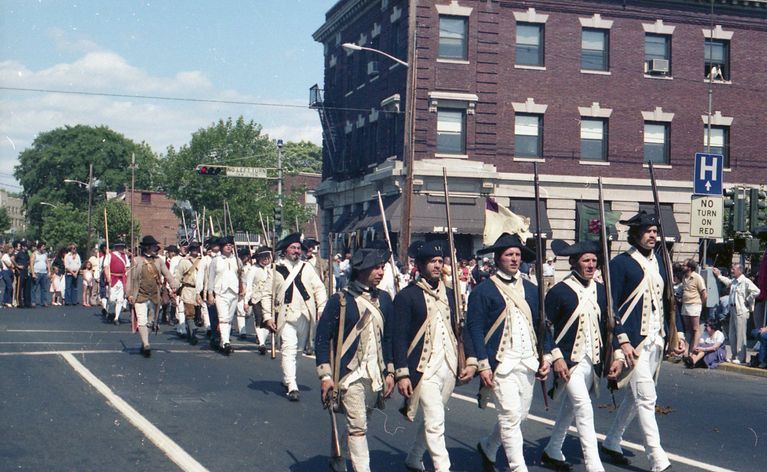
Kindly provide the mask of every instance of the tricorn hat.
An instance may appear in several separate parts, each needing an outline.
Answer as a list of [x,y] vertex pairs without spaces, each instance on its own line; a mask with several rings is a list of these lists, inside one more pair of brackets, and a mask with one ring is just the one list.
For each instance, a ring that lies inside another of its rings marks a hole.
[[159,241],[157,241],[154,237],[150,235],[147,235],[142,238],[140,245],[146,247],[151,246],[160,245]]
[[178,247],[175,245],[170,245],[165,248],[166,252],[170,252],[177,253],[179,252]]
[[251,254],[249,248],[242,248],[238,250],[238,256],[240,259],[249,258],[251,257]]
[[284,238],[278,242],[276,247],[277,251],[284,251],[286,248],[295,243],[300,243],[303,250],[307,249],[306,248],[302,241],[300,233],[296,232],[297,233],[292,233],[288,235]]
[[303,240],[303,245],[308,249],[318,246],[321,243],[317,240],[312,238],[308,238]]
[[113,242],[112,248],[115,249],[119,247],[124,248],[127,246],[125,242],[120,240]]
[[436,240],[432,241],[426,241],[415,247],[416,243],[411,244],[409,251],[409,256],[411,248],[414,255],[410,256],[421,260],[430,259],[436,257],[444,257],[448,255],[447,243],[444,241],[439,241]]
[[211,248],[211,247],[220,245],[219,238],[215,237],[210,237],[204,242],[204,246],[207,248]]
[[200,252],[200,244],[196,242],[193,242],[189,244],[188,249],[189,252],[196,251]]
[[521,252],[523,261],[530,262],[535,259],[535,252],[522,242],[521,238],[517,234],[503,233],[495,242],[494,244],[478,251],[477,254],[484,254],[493,253],[510,248],[519,248]]
[[571,245],[562,240],[555,240],[551,242],[551,247],[554,253],[558,256],[579,256],[588,253],[595,254],[600,262],[602,259],[601,244],[597,241],[583,241]]
[[619,223],[625,225],[632,227],[655,226],[659,226],[660,222],[658,216],[655,214],[649,214],[644,210],[643,210],[627,220],[620,220]]
[[391,253],[387,250],[372,248],[374,249],[367,248],[363,249],[358,249],[354,254],[351,260],[352,269],[356,271],[361,271],[375,267],[385,263],[390,257]]
[[218,243],[223,246],[223,245],[230,244],[235,244],[234,237],[230,235],[231,236],[225,236],[221,237],[218,239]]
[[256,257],[261,257],[267,255],[271,255],[272,251],[271,247],[265,246],[261,246],[254,253]]

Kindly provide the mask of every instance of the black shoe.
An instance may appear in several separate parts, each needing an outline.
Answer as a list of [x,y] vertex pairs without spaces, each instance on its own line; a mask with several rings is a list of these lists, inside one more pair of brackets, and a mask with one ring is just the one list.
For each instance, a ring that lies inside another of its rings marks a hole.
[[541,463],[545,466],[554,470],[559,471],[568,471],[572,470],[572,465],[566,461],[558,460],[551,457],[544,451],[541,458]]
[[422,465],[418,467],[413,467],[407,464],[405,464],[405,467],[408,472],[426,472],[426,470]]
[[210,340],[210,345],[211,349],[215,351],[219,351],[221,346],[219,340],[215,338],[214,338]]
[[103,308],[102,307],[101,312],[102,317],[107,318],[108,314],[107,310]]
[[687,356],[686,355],[683,359],[686,368],[691,369],[694,367],[693,361],[692,361],[691,357]]
[[289,401],[294,402],[298,402],[300,399],[300,395],[298,390],[295,390],[288,392],[287,396],[288,396]]
[[267,347],[264,345],[260,345],[259,344],[258,349],[260,355],[265,355],[267,351]]
[[225,356],[229,356],[233,351],[233,349],[230,343],[225,343],[222,347],[222,351]]
[[248,336],[244,333],[240,333],[242,334],[239,334],[239,339],[241,340],[245,340],[247,337]]
[[480,456],[482,464],[482,470],[485,472],[495,472],[495,463],[491,459],[485,452],[481,446],[481,442],[477,442],[476,448]]
[[607,456],[609,462],[615,465],[622,466],[626,466],[630,464],[630,460],[626,456],[619,452],[608,449],[601,444],[600,449],[603,454]]
[[212,336],[212,331],[213,330],[210,329],[206,330],[206,336],[207,338],[211,338]]
[[193,346],[198,344],[198,340],[196,334],[196,332],[192,331],[194,332],[188,333],[188,337],[190,345],[194,345]]
[[315,353],[314,349],[309,348],[304,350],[304,355],[310,356],[315,355]]
[[152,357],[151,356],[151,349],[142,345],[140,351],[142,355],[146,358]]

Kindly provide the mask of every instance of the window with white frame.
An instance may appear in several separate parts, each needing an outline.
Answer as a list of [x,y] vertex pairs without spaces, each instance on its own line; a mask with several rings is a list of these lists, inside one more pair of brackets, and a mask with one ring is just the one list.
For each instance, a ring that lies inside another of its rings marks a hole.
[[515,135],[515,146],[514,155],[518,157],[542,157],[542,143],[543,121],[543,116],[538,114],[517,113],[515,116],[515,123],[514,127]]
[[466,112],[465,108],[437,107],[437,153],[444,154],[466,154]]
[[544,24],[519,23],[519,21],[516,25],[516,33],[515,64],[526,66],[544,66]]
[[704,70],[705,78],[710,79],[713,75],[713,80],[719,80],[726,81],[730,80],[729,51],[730,42],[728,40],[712,39],[704,39],[704,55],[705,59]]
[[609,71],[609,30],[605,29],[583,28],[581,42],[581,69],[586,70],[605,71]]
[[580,159],[591,161],[607,161],[607,120],[596,118],[582,118],[580,131],[581,145]]
[[443,59],[464,60],[468,60],[468,17],[458,16],[440,15],[439,20],[439,42],[438,57]]
[[652,75],[671,76],[671,35],[646,33],[645,36],[645,73]]
[[670,164],[670,147],[669,143],[670,127],[670,123],[660,122],[646,122],[644,124],[644,162],[651,162],[657,164]]
[[[725,168],[730,168],[729,143],[729,127],[725,126],[711,126],[710,133],[710,153],[715,154],[721,154],[723,157],[723,164]],[[708,153],[709,139],[709,130],[707,126],[704,126],[704,147]]]

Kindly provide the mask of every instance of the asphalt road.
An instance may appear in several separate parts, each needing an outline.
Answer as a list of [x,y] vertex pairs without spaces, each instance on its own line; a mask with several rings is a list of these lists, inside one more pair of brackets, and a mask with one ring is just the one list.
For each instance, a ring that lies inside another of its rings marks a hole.
[[[159,471],[186,470],[326,471],[329,452],[328,414],[321,408],[313,358],[300,358],[298,371],[302,400],[296,404],[287,401],[281,384],[279,361],[257,354],[252,338],[234,343],[237,350],[230,358],[211,351],[203,340],[195,348],[176,338],[168,326],[152,338],[153,356],[147,360],[138,353],[139,338],[127,327],[102,323],[96,310],[76,307],[0,311],[0,470],[80,471],[101,470]],[[767,445],[767,409],[764,395],[767,379],[722,371],[686,370],[680,365],[664,363],[658,388],[659,405],[671,410],[657,416],[664,447],[671,456],[674,471],[702,470],[764,471]],[[474,445],[495,423],[495,410],[479,410],[473,399],[478,387],[476,382],[458,388],[450,402],[446,433],[454,471],[481,471]],[[374,411],[369,430],[372,468],[377,471],[399,471],[417,429],[397,412],[402,400],[396,393],[383,412]],[[548,437],[558,402],[546,412],[537,386],[530,417],[523,426],[526,458],[531,471],[542,470],[538,459]],[[633,463],[626,469],[605,464],[607,470],[648,470],[638,424],[634,421],[624,439],[635,444],[625,448]],[[605,433],[613,416],[609,392],[605,392],[594,402],[597,432]],[[579,471],[584,469],[578,437],[570,435],[563,451]],[[501,451],[498,460],[499,467],[506,460]]]

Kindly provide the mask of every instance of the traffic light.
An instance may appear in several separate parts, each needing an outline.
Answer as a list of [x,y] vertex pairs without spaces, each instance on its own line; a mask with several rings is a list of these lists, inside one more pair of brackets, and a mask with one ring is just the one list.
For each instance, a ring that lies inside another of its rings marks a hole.
[[281,206],[275,206],[274,211],[274,226],[278,235],[281,231],[282,227],[282,215],[283,217],[282,210],[283,210]]
[[767,193],[757,188],[751,188],[749,192],[749,229],[752,233],[765,222],[762,212],[767,206]]
[[206,165],[198,165],[196,169],[199,175],[216,176],[222,174],[226,175],[226,166]]
[[724,195],[732,200],[725,200],[725,207],[731,208],[732,213],[732,223],[733,231],[738,232],[742,232],[746,231],[746,204],[745,200],[746,196],[746,189],[742,187],[733,187],[724,191]]

